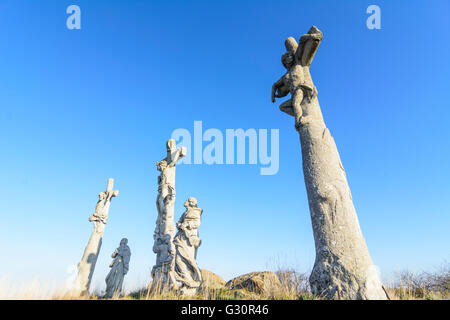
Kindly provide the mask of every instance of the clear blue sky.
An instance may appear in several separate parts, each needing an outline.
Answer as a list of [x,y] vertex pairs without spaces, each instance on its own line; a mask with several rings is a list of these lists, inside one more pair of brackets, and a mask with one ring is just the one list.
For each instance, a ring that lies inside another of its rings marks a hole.
[[[204,128],[280,129],[280,169],[277,175],[261,176],[257,165],[180,165],[177,170],[176,220],[181,215],[185,198],[195,196],[204,210],[200,236],[203,241],[198,253],[198,264],[226,278],[281,265],[310,271],[314,262],[314,244],[303,178],[299,140],[291,119],[270,102],[270,87],[285,71],[280,62],[285,37],[299,38],[314,23],[325,35],[311,68],[325,120],[336,141],[348,177],[360,223],[374,262],[385,276],[400,269],[429,270],[449,258],[450,231],[450,38],[449,27],[450,1],[297,1],[172,1],[33,1],[1,0],[0,5],[0,242],[3,256],[0,275],[21,280],[35,278],[64,282],[67,267],[79,262],[93,226],[87,221],[109,177],[114,177],[121,195],[113,200],[94,279],[95,286],[103,287],[111,254],[123,236],[128,237],[132,253],[127,285],[145,284],[155,260],[152,237],[157,213],[155,203],[157,192],[155,162],[164,157],[165,142],[176,127],[192,130],[194,120],[202,120]],[[66,7],[72,3],[81,6],[82,30],[66,29]],[[381,6],[381,30],[366,29],[366,9],[371,3]]]

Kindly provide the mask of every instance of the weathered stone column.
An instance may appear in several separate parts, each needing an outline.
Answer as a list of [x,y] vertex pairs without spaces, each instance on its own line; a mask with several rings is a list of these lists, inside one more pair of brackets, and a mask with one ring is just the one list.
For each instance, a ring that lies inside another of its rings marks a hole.
[[272,101],[291,92],[292,98],[281,105],[281,110],[295,117],[295,126],[300,136],[304,177],[308,198],[316,250],[316,259],[310,278],[310,283],[313,293],[331,299],[383,299],[387,298],[363,237],[353,203],[345,172],[334,140],[324,122],[317,97],[317,91],[312,81],[309,68],[323,35],[314,25],[308,33],[301,37],[298,45],[292,37],[288,38],[285,43],[287,51],[283,56],[282,61],[288,72],[274,84],[272,91]]
[[78,265],[78,274],[72,290],[72,295],[85,295],[89,293],[89,288],[101,246],[105,227],[108,217],[108,213],[112,198],[118,196],[119,192],[118,190],[113,190],[114,181],[111,177],[108,181],[107,190],[99,194],[99,200],[96,206],[95,212],[90,216],[89,221],[94,222],[94,230],[92,233],[81,260]]
[[177,287],[174,272],[174,265],[175,249],[173,245],[173,241],[175,233],[174,215],[175,191],[175,177],[176,163],[185,156],[187,151],[185,147],[177,148],[174,139],[169,139],[166,144],[167,156],[162,160],[156,163],[157,168],[160,173],[158,180],[158,194],[156,202],[158,212],[158,216],[154,233],[154,241],[153,252],[157,254],[156,261],[151,273],[153,279],[151,285],[151,292],[160,291]]

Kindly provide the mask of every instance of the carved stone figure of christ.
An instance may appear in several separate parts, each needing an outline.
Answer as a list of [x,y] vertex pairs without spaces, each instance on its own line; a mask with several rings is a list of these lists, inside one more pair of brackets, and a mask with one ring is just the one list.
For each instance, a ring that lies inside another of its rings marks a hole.
[[288,71],[272,88],[272,102],[276,97],[285,96],[290,92],[293,97],[280,106],[280,110],[294,116],[296,121],[296,129],[299,133],[302,157],[302,164],[316,249],[316,259],[309,280],[312,293],[328,299],[386,299],[387,297],[366,245],[359,223],[347,179],[336,144],[324,121],[316,92],[309,69],[311,63],[322,39],[322,34],[314,25],[307,34],[301,37],[298,45],[292,36],[285,41],[287,52],[283,54],[282,61]]
[[96,205],[95,212],[89,217],[89,221],[93,222],[94,228],[88,243],[85,249],[81,260],[78,265],[78,274],[74,286],[71,291],[72,295],[76,296],[83,295],[88,293],[90,284],[102,243],[102,239],[108,217],[109,210],[112,198],[118,196],[119,192],[118,190],[113,190],[114,181],[111,177],[108,181],[106,192],[99,193],[99,199]]
[[89,218],[90,222],[94,221],[99,222],[106,224],[106,222],[108,218],[109,207],[111,202],[111,198],[117,196],[119,191],[115,190],[114,191],[100,192],[99,195],[99,199],[96,205],[95,211]]
[[164,159],[156,163],[157,169],[160,173],[158,177],[158,193],[156,203],[158,214],[154,235],[154,241],[153,252],[157,255],[155,264],[152,270],[152,276],[154,280],[152,285],[159,286],[163,289],[174,283],[173,278],[173,274],[175,250],[172,244],[172,241],[175,234],[174,213],[175,193],[175,172],[177,162],[185,156],[187,151],[185,147],[177,148],[174,139],[169,139],[166,144],[167,155]]
[[176,145],[174,139],[169,139],[166,144],[167,156],[162,160],[156,163],[157,169],[160,173],[158,180],[158,194],[156,204],[157,204],[158,216],[157,224],[160,228],[160,233],[165,234],[170,233],[174,233],[175,231],[173,220],[174,213],[173,208],[175,200],[175,169],[176,163],[186,155],[186,148],[183,147],[176,149]]
[[272,85],[272,94],[271,98],[273,103],[278,98],[284,97],[291,93],[291,98],[280,105],[280,110],[290,115],[295,117],[295,125],[297,129],[308,122],[308,114],[302,109],[302,105],[306,102],[310,102],[317,95],[317,91],[312,81],[309,68],[323,35],[314,25],[308,32],[302,36],[298,45],[294,38],[290,37],[286,39],[285,43],[286,51],[282,56],[282,63],[287,70],[286,74]]

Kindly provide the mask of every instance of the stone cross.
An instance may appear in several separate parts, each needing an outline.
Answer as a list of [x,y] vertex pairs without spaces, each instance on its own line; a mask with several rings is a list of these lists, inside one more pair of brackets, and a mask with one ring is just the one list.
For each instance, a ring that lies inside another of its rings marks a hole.
[[298,44],[291,36],[285,41],[286,51],[282,57],[282,62],[287,71],[285,75],[272,86],[272,100],[291,94],[291,98],[280,105],[280,110],[295,118],[295,127],[299,134],[301,144],[304,178],[306,186],[315,242],[316,254],[315,263],[309,280],[313,293],[329,299],[386,299],[387,297],[371,258],[360,228],[347,179],[335,142],[324,122],[317,96],[317,90],[313,83],[309,69],[323,36],[320,30],[313,26],[308,33],[302,36]]
[[160,173],[158,180],[158,195],[156,201],[158,216],[156,222],[156,227],[154,233],[154,241],[153,252],[157,254],[156,262],[152,270],[152,283],[151,290],[163,290],[171,288],[176,284],[174,277],[174,263],[175,249],[172,242],[175,234],[174,214],[175,192],[175,171],[177,162],[185,156],[187,151],[185,147],[177,148],[174,139],[169,139],[166,144],[166,148],[167,154],[165,158],[156,163],[157,169]]
[[89,221],[94,223],[94,228],[81,260],[78,265],[78,274],[73,287],[72,292],[73,295],[84,295],[88,294],[90,284],[100,250],[105,227],[108,217],[109,209],[112,198],[118,196],[119,192],[118,190],[113,190],[114,181],[111,177],[108,181],[106,192],[101,192],[99,195],[99,199],[96,206],[95,212],[90,216]]

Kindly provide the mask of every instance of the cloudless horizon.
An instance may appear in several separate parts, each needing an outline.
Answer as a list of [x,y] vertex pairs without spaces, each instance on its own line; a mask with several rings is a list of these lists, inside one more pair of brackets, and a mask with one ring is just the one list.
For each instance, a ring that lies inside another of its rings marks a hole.
[[[282,100],[270,101],[271,85],[286,72],[280,61],[287,36],[298,38],[314,24],[325,34],[310,69],[326,124],[336,142],[348,179],[361,228],[372,258],[384,279],[399,270],[432,270],[450,258],[450,199],[450,38],[448,23],[450,1],[283,1],[170,1],[47,1],[0,0],[0,148],[0,240],[3,256],[0,277],[22,282],[37,278],[62,284],[80,260],[93,228],[88,218],[94,211],[98,193],[105,190],[108,178],[114,178],[120,196],[113,198],[92,285],[98,289],[104,288],[111,255],[123,236],[128,238],[131,251],[130,271],[124,279],[127,289],[146,286],[156,257],[152,250],[156,216],[157,172],[155,163],[165,157],[165,143],[177,127],[193,131],[194,121],[202,121],[203,129],[216,128],[225,134],[225,129],[279,129],[279,172],[274,175],[260,175],[260,165],[177,165],[175,221],[184,213],[183,202],[194,195],[203,211],[199,234],[202,242],[196,258],[200,268],[210,270],[227,280],[247,272],[288,267],[307,272],[314,266],[315,248],[302,169],[300,143],[292,118],[277,109]],[[66,8],[73,3],[81,7],[81,30],[68,30]],[[381,8],[381,30],[368,30],[366,8],[373,3]]]

